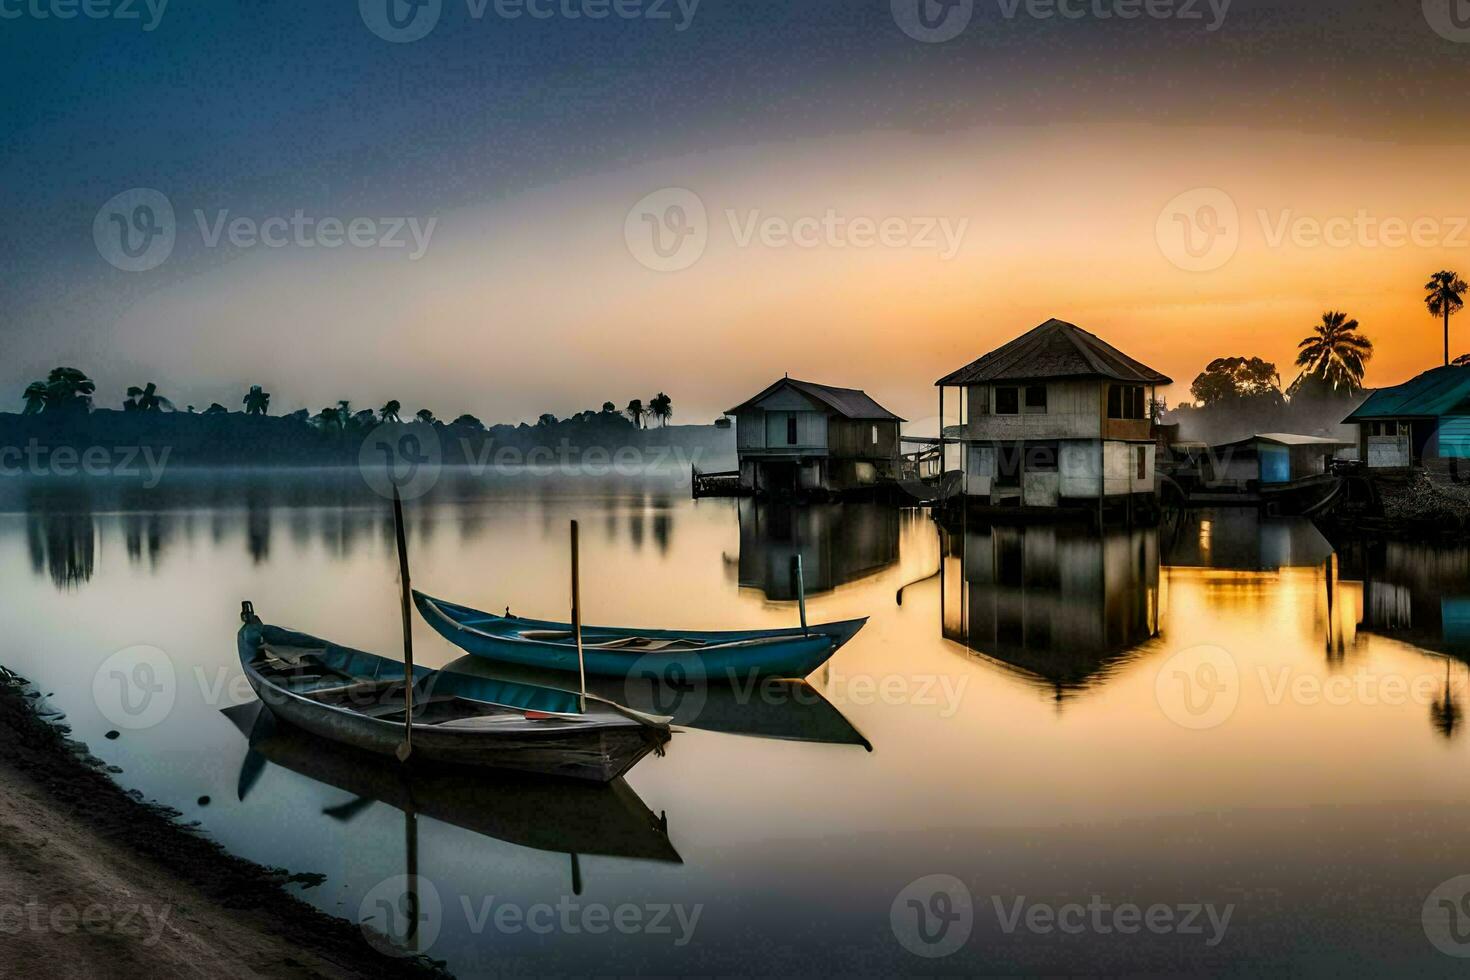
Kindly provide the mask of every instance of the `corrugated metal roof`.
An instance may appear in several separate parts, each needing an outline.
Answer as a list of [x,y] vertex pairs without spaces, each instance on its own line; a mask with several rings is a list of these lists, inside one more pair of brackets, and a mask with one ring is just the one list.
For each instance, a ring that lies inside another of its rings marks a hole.
[[1171,379],[1126,355],[1094,335],[1070,323],[1053,318],[1012,341],[936,382],[936,386],[962,385],[998,381],[1021,381],[1069,377],[1099,377],[1137,384],[1172,384]]
[[1445,366],[1428,371],[1401,385],[1377,390],[1344,421],[1351,422],[1374,419],[1414,417],[1436,417],[1453,414],[1470,414],[1470,367]]
[[788,378],[783,378],[769,386],[758,394],[726,412],[732,415],[761,400],[783,385],[788,386],[828,406],[841,415],[851,419],[905,421],[884,408],[862,390],[836,387]]

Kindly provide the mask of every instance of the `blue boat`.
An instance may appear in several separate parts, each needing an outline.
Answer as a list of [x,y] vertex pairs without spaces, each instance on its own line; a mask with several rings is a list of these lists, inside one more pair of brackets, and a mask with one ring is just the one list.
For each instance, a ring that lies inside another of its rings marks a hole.
[[[865,618],[799,628],[735,631],[669,630],[582,626],[582,651],[587,675],[620,678],[643,676],[687,683],[731,683],[755,677],[803,678],[815,671],[866,624]],[[414,603],[425,620],[444,637],[470,654],[499,662],[576,673],[579,669],[576,639],[571,624],[489,613],[413,592]]]

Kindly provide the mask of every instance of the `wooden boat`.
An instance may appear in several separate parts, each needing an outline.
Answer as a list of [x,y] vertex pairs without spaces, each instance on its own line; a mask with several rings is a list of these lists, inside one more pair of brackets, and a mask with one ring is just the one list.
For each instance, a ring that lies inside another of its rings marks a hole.
[[[404,663],[330,643],[303,633],[263,624],[246,602],[238,638],[240,663],[255,693],[277,718],[316,736],[380,755],[396,755],[409,728],[413,755],[437,762],[510,769],[605,782],[611,781],[669,738],[667,719],[642,714],[589,696],[583,701],[578,694],[440,672],[412,665],[413,687],[407,688]],[[405,696],[411,697],[412,718],[405,718]]]
[[257,700],[222,710],[248,741],[250,749],[242,762],[237,795],[244,802],[268,762],[355,797],[321,812],[344,822],[377,802],[513,844],[546,852],[623,857],[665,863],[683,863],[669,839],[666,819],[652,812],[622,777],[605,784],[569,781],[510,771],[488,772],[449,765],[421,764],[407,768],[343,744],[318,739],[292,726],[283,724]]
[[[728,683],[756,677],[804,678],[823,664],[867,622],[865,618],[806,627],[742,631],[693,631],[581,626],[581,647],[587,675],[621,678],[644,673],[657,677],[677,676],[684,682]],[[470,654],[501,662],[569,672],[579,672],[577,639],[572,624],[496,615],[413,592],[414,603],[425,620],[444,637]]]

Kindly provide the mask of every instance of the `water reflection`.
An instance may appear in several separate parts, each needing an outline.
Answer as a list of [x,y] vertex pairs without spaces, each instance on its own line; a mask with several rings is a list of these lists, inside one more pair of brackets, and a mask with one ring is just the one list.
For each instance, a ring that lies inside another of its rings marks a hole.
[[789,502],[742,500],[738,503],[739,539],[738,581],[741,587],[761,590],[768,599],[787,602],[798,598],[795,557],[800,554],[806,592],[810,595],[826,592],[883,570],[898,561],[900,513],[896,508],[875,502],[830,503],[796,506]]
[[1362,541],[1346,542],[1341,553],[1345,576],[1362,579],[1364,593],[1361,629],[1470,660],[1470,548],[1407,542]]
[[1135,647],[1156,636],[1159,630],[1159,549],[1157,529],[1113,530],[1103,533],[1087,528],[1047,527],[989,527],[946,535],[941,571],[943,636],[1049,687],[1058,701],[1104,681]]
[[1311,522],[1301,519],[1263,517],[1256,508],[1239,507],[1207,510],[1180,510],[1171,512],[1160,530],[1164,564],[1171,566],[1246,571],[1269,571],[1287,567],[1321,566],[1334,552],[1331,544]]
[[27,546],[33,572],[38,575],[47,574],[57,589],[65,591],[75,589],[92,578],[95,568],[97,534],[88,490],[85,484],[68,482],[34,486],[26,499],[27,518],[26,523]]

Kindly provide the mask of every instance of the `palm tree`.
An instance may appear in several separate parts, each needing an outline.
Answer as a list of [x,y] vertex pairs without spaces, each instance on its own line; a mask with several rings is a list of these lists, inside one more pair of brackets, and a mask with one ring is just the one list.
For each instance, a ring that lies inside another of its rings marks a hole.
[[1435,698],[1430,707],[1431,724],[1445,739],[1453,739],[1459,725],[1463,712],[1456,700],[1455,692],[1451,684],[1449,660],[1447,660],[1443,695]]
[[1338,394],[1354,394],[1361,390],[1365,362],[1372,357],[1373,343],[1358,332],[1359,323],[1342,312],[1329,311],[1322,314],[1322,322],[1313,327],[1313,333],[1300,342],[1296,364],[1304,369],[1290,388],[1294,394],[1306,380],[1311,380]]
[[243,400],[246,415],[267,415],[270,397],[269,393],[264,392],[261,385],[252,385]]
[[393,399],[384,404],[379,411],[379,419],[383,422],[400,422],[401,403],[397,400]]
[[422,408],[415,413],[415,419],[419,422],[425,424],[434,424],[436,420],[433,412],[426,408]]
[[39,381],[30,383],[25,390],[23,397],[25,401],[24,415],[38,414],[45,408],[47,389],[46,382]]
[[660,391],[649,403],[649,413],[659,420],[661,426],[666,426],[673,414],[671,397]]
[[648,413],[641,399],[634,398],[627,405],[625,412],[636,427],[644,428],[644,419]]
[[128,399],[124,402],[124,409],[148,412],[173,411],[175,407],[168,398],[159,394],[156,383],[150,382],[143,388],[131,385],[127,390]]
[[1463,295],[1470,286],[1454,271],[1442,271],[1432,275],[1425,287],[1426,292],[1425,301],[1430,315],[1443,319],[1444,329],[1444,360],[1446,365],[1450,364],[1449,349],[1449,317],[1463,307]]
[[1451,364],[1455,366],[1470,366],[1470,353],[1460,355]]

